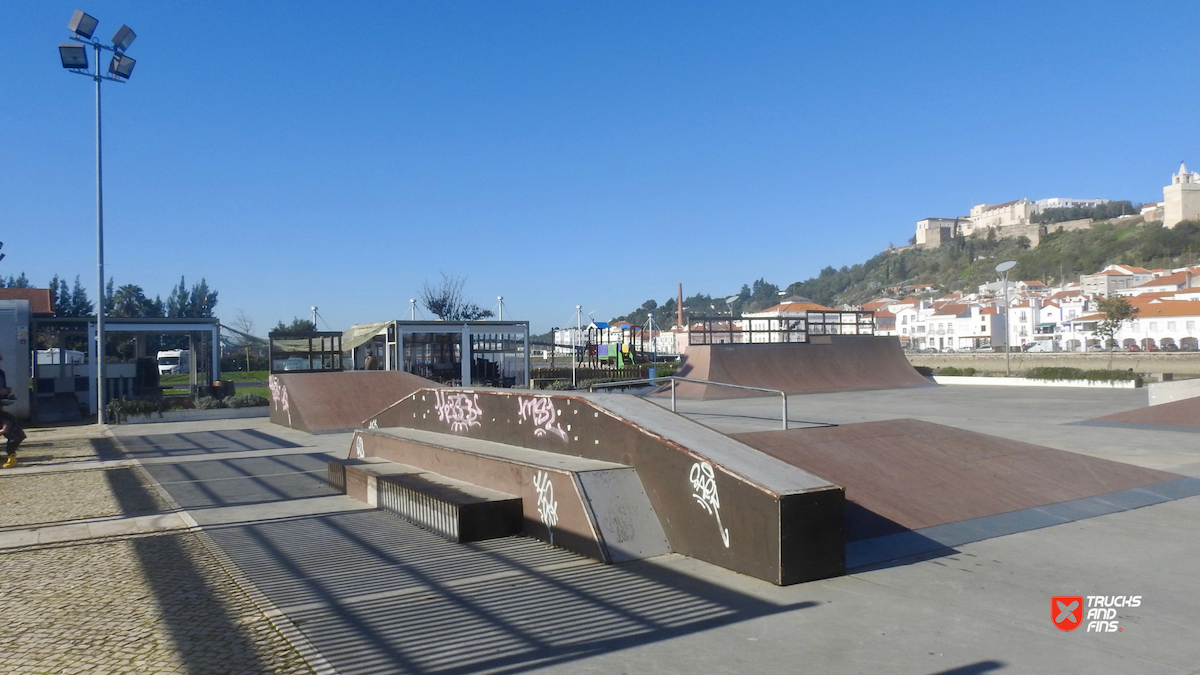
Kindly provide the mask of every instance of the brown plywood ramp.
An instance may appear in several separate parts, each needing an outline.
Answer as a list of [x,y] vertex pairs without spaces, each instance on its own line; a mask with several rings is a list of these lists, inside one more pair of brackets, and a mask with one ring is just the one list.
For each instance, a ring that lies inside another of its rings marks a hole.
[[330,373],[284,373],[271,376],[272,404],[270,418],[274,423],[315,434],[341,432],[360,428],[365,420],[419,389],[440,386],[432,381],[403,371],[350,371]]
[[854,541],[1034,508],[1182,479],[1173,474],[912,419],[902,419],[840,426],[737,434],[733,437],[779,459],[845,487],[847,504],[846,541]]
[[[936,386],[910,366],[897,338],[877,336],[814,336],[810,343],[693,345],[688,347],[675,374],[684,377],[780,390],[792,394],[929,386]],[[764,395],[759,393],[722,387],[689,383],[678,383],[677,396],[696,399],[733,398]]]
[[1163,404],[1151,406],[1100,417],[1089,421],[1119,426],[1171,426],[1193,428],[1200,428],[1200,398],[1190,398]]

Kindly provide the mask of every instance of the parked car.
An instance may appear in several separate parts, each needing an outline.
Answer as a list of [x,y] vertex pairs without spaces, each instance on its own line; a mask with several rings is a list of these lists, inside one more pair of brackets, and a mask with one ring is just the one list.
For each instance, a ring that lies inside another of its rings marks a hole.
[[1124,348],[1126,351],[1135,352],[1142,351],[1140,347],[1137,345],[1130,345]]

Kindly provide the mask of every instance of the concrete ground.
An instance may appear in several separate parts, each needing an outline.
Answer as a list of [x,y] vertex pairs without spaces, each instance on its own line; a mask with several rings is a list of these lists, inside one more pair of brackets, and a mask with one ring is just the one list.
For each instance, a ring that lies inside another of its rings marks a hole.
[[[326,458],[348,453],[349,435],[309,436],[254,419],[113,427],[115,451],[46,450],[43,466],[0,475],[0,496],[18,482],[75,466],[91,472],[133,468],[139,480],[110,481],[113,490],[143,494],[149,484],[158,495],[114,516],[104,502],[60,517],[88,516],[84,524],[138,523],[148,534],[96,538],[76,530],[72,548],[89,551],[151,539],[195,537],[194,543],[170,546],[162,565],[153,552],[127,550],[125,566],[108,566],[106,552],[93,559],[55,558],[51,543],[29,545],[29,517],[0,528],[0,570],[21,570],[19,588],[0,586],[0,611],[16,639],[0,642],[0,672],[120,672],[122,635],[129,650],[149,641],[167,666],[128,672],[227,672],[196,655],[212,639],[238,645],[245,673],[308,668],[324,673],[752,673],[771,672],[971,674],[1000,672],[1111,673],[1200,673],[1200,642],[1195,640],[1200,594],[1196,560],[1200,559],[1200,496],[976,542],[828,580],[782,588],[676,555],[620,566],[603,565],[522,537],[458,546],[334,492],[322,482]],[[911,417],[1200,477],[1200,437],[1188,432],[1091,427],[1076,422],[1144,404],[1144,391],[932,387],[912,390],[797,396],[790,403],[794,423],[833,423]],[[1117,609],[1121,633],[1060,632],[1051,623],[1051,596],[1141,595],[1140,607]],[[778,428],[777,399],[681,402],[681,411],[723,432]],[[63,671],[48,656],[54,644],[85,645],[106,644],[113,663],[79,662],[78,671]],[[213,569],[190,607],[172,595],[179,564],[195,589],[198,569]],[[205,634],[189,634],[175,612],[221,606]],[[143,638],[117,619],[123,610],[158,639]],[[57,591],[22,611],[39,584]],[[174,515],[183,525],[144,521],[156,514]],[[13,653],[25,635],[36,636],[36,647]],[[138,592],[125,591],[127,577],[138,581]]]

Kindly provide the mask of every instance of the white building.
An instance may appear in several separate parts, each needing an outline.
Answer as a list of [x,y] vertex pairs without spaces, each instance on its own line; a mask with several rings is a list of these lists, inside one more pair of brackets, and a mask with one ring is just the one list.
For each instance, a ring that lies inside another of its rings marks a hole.
[[1111,200],[1103,199],[1082,199],[1060,198],[1051,198],[1036,200],[1035,204],[1039,212],[1052,208],[1072,208],[1077,207],[1092,208],[1106,204]]

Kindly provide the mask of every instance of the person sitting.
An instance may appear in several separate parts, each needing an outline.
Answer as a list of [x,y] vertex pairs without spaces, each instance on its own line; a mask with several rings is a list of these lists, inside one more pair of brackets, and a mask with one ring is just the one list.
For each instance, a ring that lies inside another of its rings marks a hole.
[[6,411],[0,410],[0,433],[6,440],[6,452],[7,456],[0,468],[14,468],[17,464],[17,449],[26,436],[15,417]]

